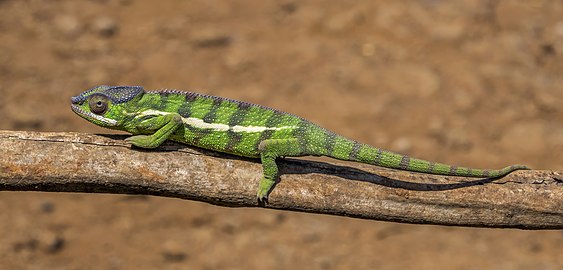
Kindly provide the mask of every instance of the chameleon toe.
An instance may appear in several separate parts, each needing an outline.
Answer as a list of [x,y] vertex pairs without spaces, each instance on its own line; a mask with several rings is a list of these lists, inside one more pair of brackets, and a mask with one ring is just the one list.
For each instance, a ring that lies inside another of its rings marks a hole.
[[278,178],[278,170],[277,159],[281,157],[324,156],[346,161],[358,162],[387,168],[404,170],[421,173],[473,177],[501,177],[513,171],[528,168],[519,164],[495,170],[486,170],[454,166],[410,157],[388,151],[355,141],[339,135],[298,116],[256,104],[191,92],[173,90],[157,91],[145,91],[141,86],[112,86],[102,85],[90,89],[71,99],[71,109],[81,117],[99,126],[128,132],[135,136],[129,137],[125,141],[140,148],[156,148],[166,140],[170,140],[211,150],[251,158],[260,158],[263,170],[263,177],[260,182],[256,196],[259,203],[265,203]]

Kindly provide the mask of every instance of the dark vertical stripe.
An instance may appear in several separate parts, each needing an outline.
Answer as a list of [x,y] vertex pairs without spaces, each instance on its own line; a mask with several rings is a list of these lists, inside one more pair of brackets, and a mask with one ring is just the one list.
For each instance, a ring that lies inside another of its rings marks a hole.
[[267,120],[264,125],[267,127],[278,127],[283,120],[286,115],[284,113],[276,111],[274,111],[274,112]]
[[159,99],[156,106],[157,106],[156,110],[162,111],[166,111],[166,107],[168,102],[168,95],[162,93],[158,95]]
[[275,131],[273,130],[266,130],[262,132],[261,133],[259,139],[256,145],[255,149],[258,149],[258,145],[263,141],[270,139]]
[[[195,145],[199,145],[200,140],[211,133],[211,130],[209,129],[203,129],[195,128],[191,126],[185,126],[185,128],[189,130],[195,134],[195,136],[193,140],[193,144]],[[205,147],[204,147],[202,148],[207,148]]]
[[307,154],[308,152],[307,134],[307,130],[311,130],[317,127],[313,127],[305,121],[301,120],[297,125],[298,126],[297,128],[292,130],[292,137],[297,139],[301,154]]
[[217,110],[220,108],[222,102],[220,99],[214,98],[213,99],[213,103],[211,108],[207,114],[203,117],[203,121],[207,123],[213,123],[215,122]]
[[243,108],[239,102],[237,111],[233,114],[230,117],[228,124],[231,127],[236,126],[243,122],[249,110],[248,111],[248,106],[244,106]]
[[406,156],[402,156],[399,166],[399,168],[403,170],[407,170],[409,166],[410,161],[410,157]]
[[456,175],[457,171],[457,168],[459,167],[455,166],[450,166],[450,171],[448,172],[452,175]]
[[191,109],[197,96],[193,93],[186,93],[185,98],[185,103],[184,101],[178,109],[178,113],[183,117],[186,118],[190,117],[192,113]]
[[383,150],[379,148],[377,150],[376,156],[374,162],[375,165],[379,165],[380,164],[383,153]]
[[328,131],[326,138],[326,140],[324,146],[325,147],[327,152],[327,156],[331,156],[333,152],[337,135],[335,133],[329,132]]
[[185,102],[189,103],[194,101],[199,95],[200,94],[189,92],[185,94]]
[[245,111],[246,111],[253,105],[251,104],[246,102],[236,101],[239,109]]
[[226,146],[226,150],[232,152],[232,151],[236,145],[242,141],[242,134],[234,132],[230,130],[227,131],[227,136],[229,137],[229,141]]
[[490,171],[488,170],[483,170],[482,174],[484,178],[485,177],[488,177],[490,175]]
[[[281,118],[285,115],[282,113],[277,111],[273,111],[275,112],[266,120],[265,125],[267,127],[276,127],[276,126],[281,120]],[[262,132],[261,132],[260,136],[254,147],[254,149],[258,149],[258,146],[262,141],[270,139],[273,134],[274,134],[275,130],[266,130]]]
[[[238,109],[230,118],[228,125],[231,127],[239,125],[245,118],[246,115],[249,107],[247,103],[238,103]],[[229,141],[226,147],[226,150],[231,151],[233,150],[238,143],[242,141],[243,135],[230,130],[226,132],[229,137]]]
[[432,173],[433,171],[434,173],[436,163],[432,161],[428,163],[430,164],[429,165],[428,172]]
[[355,161],[358,159],[358,156],[361,149],[363,145],[362,144],[358,142],[354,142],[354,144],[351,151],[350,152],[348,158],[348,160]]

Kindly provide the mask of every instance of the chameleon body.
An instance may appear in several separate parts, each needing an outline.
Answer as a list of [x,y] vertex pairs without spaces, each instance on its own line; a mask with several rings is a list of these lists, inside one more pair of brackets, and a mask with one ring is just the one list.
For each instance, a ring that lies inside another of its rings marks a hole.
[[297,116],[259,105],[218,97],[189,92],[172,90],[156,91],[146,91],[140,86],[97,86],[71,98],[71,108],[76,114],[93,123],[103,127],[126,131],[134,135],[125,141],[142,148],[156,148],[168,139],[174,141],[207,149],[252,158],[260,158],[263,168],[263,177],[259,185],[257,196],[259,201],[267,200],[278,174],[276,159],[280,157],[317,156],[326,156],[341,160],[359,162],[389,168],[432,174],[472,177],[500,177],[516,170],[529,168],[522,165],[515,165],[496,170],[486,170],[461,167],[412,158],[368,145],[346,138]]

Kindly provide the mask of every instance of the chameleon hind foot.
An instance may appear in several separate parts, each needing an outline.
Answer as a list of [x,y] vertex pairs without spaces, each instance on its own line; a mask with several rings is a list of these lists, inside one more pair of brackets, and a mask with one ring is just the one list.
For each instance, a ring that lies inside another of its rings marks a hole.
[[283,156],[301,156],[302,153],[297,139],[291,138],[293,139],[270,139],[260,142],[259,146],[261,161],[263,169],[263,177],[260,182],[257,194],[257,198],[260,203],[266,202],[269,194],[275,185],[278,174],[278,167],[276,163],[276,158]]
[[259,203],[263,203],[267,202],[269,193],[275,184],[275,180],[273,180],[264,178],[259,182],[259,187],[257,193],[257,199]]

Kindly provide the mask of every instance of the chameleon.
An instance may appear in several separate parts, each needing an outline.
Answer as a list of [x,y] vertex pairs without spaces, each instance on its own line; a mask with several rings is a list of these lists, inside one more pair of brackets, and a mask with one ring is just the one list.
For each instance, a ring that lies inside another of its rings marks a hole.
[[210,150],[261,160],[263,175],[258,185],[257,198],[258,202],[266,202],[278,177],[277,159],[282,157],[325,156],[340,160],[364,163],[387,168],[421,173],[454,176],[488,178],[502,177],[516,170],[530,169],[523,165],[514,165],[494,170],[478,169],[456,166],[414,158],[378,148],[346,138],[298,116],[260,105],[198,93],[175,90],[147,91],[141,86],[112,86],[103,85],[94,87],[71,98],[71,108],[76,114],[90,122],[102,127],[124,131],[133,134],[124,141],[138,147],[152,149],[169,140]]

